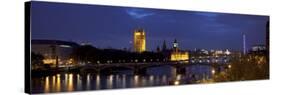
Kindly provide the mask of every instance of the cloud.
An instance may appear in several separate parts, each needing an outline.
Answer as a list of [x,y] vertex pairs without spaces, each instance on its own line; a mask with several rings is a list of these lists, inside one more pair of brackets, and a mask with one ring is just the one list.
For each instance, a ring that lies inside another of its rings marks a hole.
[[126,12],[127,14],[136,19],[140,19],[150,16],[154,15],[156,13],[146,11],[146,10],[141,9],[137,9],[131,8],[133,9],[127,9]]

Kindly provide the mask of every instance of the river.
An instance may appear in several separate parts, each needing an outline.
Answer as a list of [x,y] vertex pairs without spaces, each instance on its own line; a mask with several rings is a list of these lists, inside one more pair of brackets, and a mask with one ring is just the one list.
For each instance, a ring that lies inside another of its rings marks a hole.
[[135,75],[132,70],[121,70],[113,74],[105,74],[83,73],[84,74],[76,73],[60,73],[49,75],[36,77],[32,77],[31,87],[32,89],[32,93],[41,93],[62,92],[81,91],[88,90],[111,89],[122,88],[148,87],[155,86],[173,85],[190,84],[196,83],[196,81],[206,79],[211,79],[213,74],[215,73],[214,68],[210,66],[206,65],[192,65],[185,68],[185,73],[181,74],[178,74],[175,69],[171,66],[163,65],[165,66],[154,67],[148,68],[145,75]]

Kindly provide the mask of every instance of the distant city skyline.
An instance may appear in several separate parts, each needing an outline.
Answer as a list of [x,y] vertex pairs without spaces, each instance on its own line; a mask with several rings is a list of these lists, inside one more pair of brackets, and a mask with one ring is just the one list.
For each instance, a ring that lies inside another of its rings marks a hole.
[[146,47],[148,51],[156,51],[157,46],[161,47],[165,39],[167,48],[172,48],[172,44],[175,39],[177,39],[180,49],[187,50],[185,49],[193,50],[194,48],[201,49],[226,49],[243,51],[243,32],[247,37],[246,41],[248,50],[253,45],[261,44],[265,45],[266,41],[266,22],[270,20],[268,16],[254,15],[227,14],[221,13],[185,11],[180,11],[156,9],[121,7],[90,5],[67,4],[61,3],[45,3],[32,1],[31,12],[31,33],[32,39],[48,39],[69,41],[78,42],[76,43],[89,42],[94,46],[100,48],[110,48],[108,47],[119,49],[127,48],[133,50],[133,38],[134,30],[138,28],[144,28],[146,35]]

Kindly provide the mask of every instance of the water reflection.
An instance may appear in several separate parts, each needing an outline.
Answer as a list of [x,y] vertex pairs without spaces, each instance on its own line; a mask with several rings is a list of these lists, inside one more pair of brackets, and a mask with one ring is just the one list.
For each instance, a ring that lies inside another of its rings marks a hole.
[[91,82],[90,78],[90,74],[87,74],[87,90],[91,89],[90,88],[90,82]]
[[100,75],[97,75],[96,78],[96,89],[100,89]]
[[56,84],[55,81],[56,83],[56,76],[54,76],[56,75],[52,76],[52,87],[51,87],[53,92],[54,89],[55,91],[56,86],[55,88]]
[[126,75],[122,75],[122,88],[125,88],[126,86]]
[[73,91],[73,74],[69,74],[69,78],[67,86],[68,90],[67,88],[68,91]]
[[[149,78],[149,84],[152,84],[154,83],[154,76],[150,75]],[[152,85],[148,85],[150,86]]]
[[143,87],[150,86],[173,85],[187,84],[192,83],[196,83],[197,80],[203,80],[212,78],[212,75],[217,72],[215,68],[213,68],[210,66],[206,66],[194,65],[196,66],[191,66],[186,68],[185,73],[178,74],[177,72],[177,68],[168,66],[165,66],[150,68],[147,70],[147,74],[143,75],[135,75],[134,76],[133,71],[121,71],[115,74],[106,75],[104,74],[82,73],[61,73],[53,75],[32,78],[33,82],[32,91],[39,93],[46,92],[44,93],[53,92],[76,91],[86,90],[109,89],[120,88]]
[[44,92],[46,93],[50,91],[49,83],[49,79],[48,75],[45,79],[45,81]]
[[57,77],[56,81],[57,80],[56,86],[56,90],[57,92],[61,91],[61,85],[60,81],[61,83],[60,74],[57,74],[56,78]]
[[107,89],[111,89],[113,84],[113,75],[109,75],[107,79]]
[[65,80],[63,80],[64,86],[65,87],[69,86],[67,85],[68,79],[68,74],[65,74]]
[[81,90],[82,88],[82,81],[79,74],[77,74],[77,80],[76,78],[77,82],[77,90]]

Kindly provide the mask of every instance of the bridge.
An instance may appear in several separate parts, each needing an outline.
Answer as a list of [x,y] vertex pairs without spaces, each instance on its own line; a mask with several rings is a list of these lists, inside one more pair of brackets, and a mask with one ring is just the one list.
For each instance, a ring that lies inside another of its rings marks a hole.
[[170,66],[176,68],[176,72],[179,73],[185,73],[185,67],[191,66],[194,65],[204,65],[211,66],[215,68],[217,68],[221,66],[226,67],[228,66],[228,64],[220,63],[193,63],[175,62],[152,62],[148,63],[118,63],[96,64],[92,64],[82,65],[75,68],[78,69],[81,71],[88,71],[100,73],[105,72],[111,72],[115,70],[125,70],[123,69],[131,70],[135,73],[133,74],[145,74],[147,68],[163,66]]

